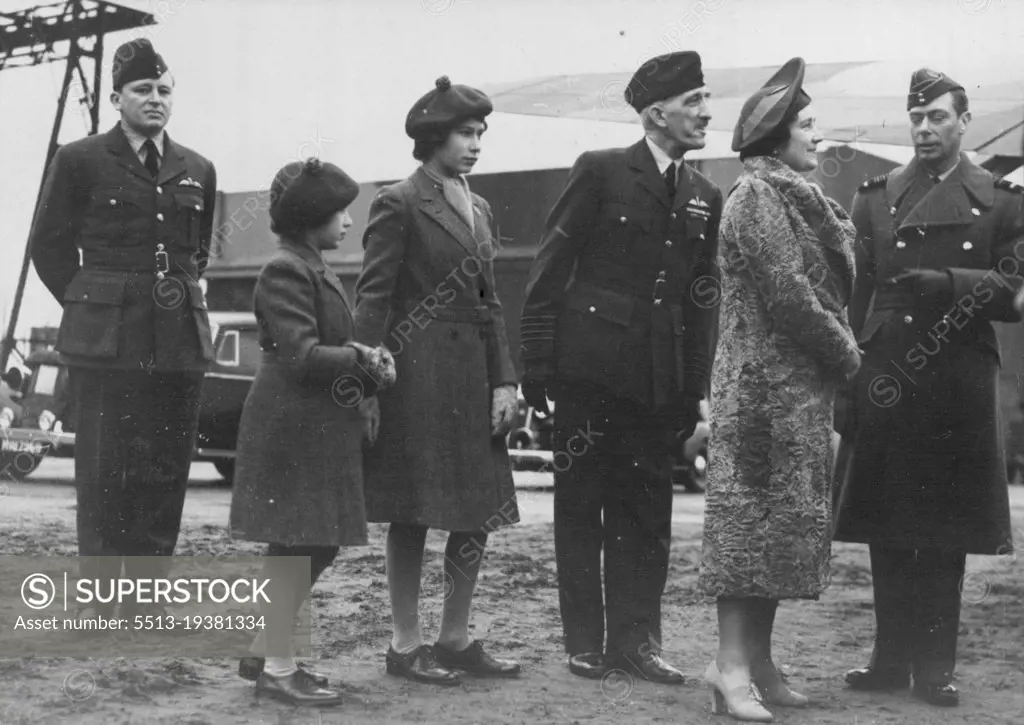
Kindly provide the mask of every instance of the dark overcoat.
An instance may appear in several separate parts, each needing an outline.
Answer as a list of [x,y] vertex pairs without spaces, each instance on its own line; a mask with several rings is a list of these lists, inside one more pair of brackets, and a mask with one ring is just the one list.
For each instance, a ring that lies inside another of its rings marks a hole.
[[[48,170],[30,237],[31,254],[39,277],[64,308],[56,347],[67,364],[81,367],[172,372],[203,372],[214,357],[205,297],[197,282],[206,266],[213,225],[216,177],[212,162],[165,136],[164,159],[156,180],[144,168],[119,124],[109,132],[75,141],[59,148]],[[163,280],[155,274],[165,268]]]
[[664,414],[666,428],[674,428],[685,413],[684,394],[694,398],[707,397],[716,333],[720,274],[716,262],[722,193],[714,184],[684,164],[675,198],[671,200],[646,139],[631,146],[583,153],[571,170],[566,187],[551,213],[530,275],[522,317],[522,358],[527,377],[576,388],[597,389],[643,415]]
[[[906,548],[953,548],[976,554],[996,554],[1012,548],[1002,429],[997,398],[1000,351],[992,323],[1020,321],[1012,303],[1024,264],[1024,197],[1020,189],[995,177],[963,156],[952,174],[937,185],[916,161],[863,184],[855,196],[852,215],[857,231],[855,291],[850,306],[850,321],[866,354],[854,387],[848,419],[838,424],[848,454],[838,506],[836,539]],[[912,268],[939,270],[948,276],[954,293],[936,304],[889,281],[896,275]]]
[[509,350],[502,308],[495,289],[493,263],[498,247],[491,233],[493,219],[487,202],[473,193],[474,226],[472,231],[444,196],[442,189],[421,167],[408,179],[381,189],[371,206],[369,223],[365,233],[363,271],[357,283],[357,340],[369,345],[385,344],[396,357],[397,384],[378,395],[381,413],[379,439],[367,450],[365,462],[368,519],[377,522],[399,522],[452,531],[490,530],[519,520],[505,437],[491,435],[492,390],[518,382]]
[[248,540],[295,545],[344,546],[365,544],[367,539],[362,472],[363,423],[352,391],[360,389],[371,395],[376,389],[360,364],[359,354],[350,344],[354,329],[352,313],[343,286],[316,249],[286,240],[260,273],[253,298],[263,357],[244,406],[239,429],[230,522],[233,535]]

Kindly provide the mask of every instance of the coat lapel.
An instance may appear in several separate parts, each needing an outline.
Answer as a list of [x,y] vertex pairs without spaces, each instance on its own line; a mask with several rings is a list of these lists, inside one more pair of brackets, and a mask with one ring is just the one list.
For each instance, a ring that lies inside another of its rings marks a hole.
[[[914,159],[887,189],[887,196],[894,208],[898,206],[900,201],[910,193],[912,206],[899,224],[899,231],[909,228],[930,228],[934,227],[972,224],[978,216],[978,206],[990,207],[994,201],[994,193],[991,182],[986,178],[985,173],[961,154],[961,159],[956,169],[942,182],[935,184]],[[915,204],[913,188],[918,185],[927,185],[924,193]]]
[[107,150],[116,157],[119,165],[143,179],[152,183],[153,179],[132,148],[128,139],[118,123],[106,134]]
[[[628,166],[636,174],[638,183],[665,207],[670,208],[672,204],[668,197],[665,181],[658,171],[657,165],[645,139],[641,140],[628,149]],[[680,194],[675,196],[679,198]]]
[[326,286],[338,293],[350,314],[349,304],[346,291],[335,273],[326,264],[322,254],[308,246],[282,238],[281,245],[299,256],[315,272],[324,280]]
[[165,146],[164,157],[157,178],[157,184],[161,186],[185,174],[187,170],[184,155],[175,143],[171,141],[170,137],[165,134]]
[[413,175],[412,179],[420,195],[420,210],[447,231],[449,235],[466,251],[477,257],[477,244],[473,234],[466,223],[459,216],[444,197],[442,189],[420,167]]

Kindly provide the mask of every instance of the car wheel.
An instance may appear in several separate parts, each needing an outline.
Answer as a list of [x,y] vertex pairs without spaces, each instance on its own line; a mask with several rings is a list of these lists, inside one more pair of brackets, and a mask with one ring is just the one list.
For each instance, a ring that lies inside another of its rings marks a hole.
[[33,455],[29,453],[20,453],[15,455],[6,455],[0,458],[0,480],[12,480],[18,482],[22,482],[39,467],[44,457]]
[[232,458],[227,460],[219,460],[214,462],[215,469],[224,479],[221,485],[228,486],[232,486],[235,467],[235,462]]

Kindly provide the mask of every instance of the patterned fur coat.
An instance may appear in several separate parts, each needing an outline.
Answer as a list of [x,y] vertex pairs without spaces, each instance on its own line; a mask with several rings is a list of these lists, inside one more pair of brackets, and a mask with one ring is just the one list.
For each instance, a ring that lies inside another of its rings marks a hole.
[[705,594],[716,597],[817,598],[828,584],[832,515],[831,436],[835,388],[859,366],[859,350],[844,310],[852,290],[854,228],[846,212],[812,183],[775,158],[759,157],[745,160],[745,169],[724,208],[720,238],[722,281],[720,336],[712,384],[712,431],[700,585]]

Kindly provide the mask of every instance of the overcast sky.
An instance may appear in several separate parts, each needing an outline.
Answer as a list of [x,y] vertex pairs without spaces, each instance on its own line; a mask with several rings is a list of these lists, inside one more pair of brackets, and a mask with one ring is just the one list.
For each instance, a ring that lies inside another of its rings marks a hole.
[[[212,159],[226,180],[242,155],[269,153],[280,158],[268,174],[326,136],[333,138],[326,158],[343,160],[346,146],[409,144],[402,131],[406,109],[444,73],[456,82],[480,86],[550,74],[631,70],[646,58],[675,50],[696,49],[710,68],[778,64],[797,54],[812,62],[904,59],[941,69],[961,65],[964,58],[988,53],[1021,65],[1024,5],[1020,0],[702,0],[178,0],[142,0],[121,3],[156,14],[159,26],[107,36],[101,131],[117,121],[109,102],[111,53],[118,44],[141,34],[151,38],[176,77],[174,115],[168,128],[173,137]],[[58,95],[63,63],[0,72],[0,317],[6,318],[13,296]],[[18,328],[59,323],[60,311],[32,272]],[[62,142],[85,135],[86,115],[72,104],[66,113]],[[0,0],[0,12],[30,5],[20,0]]]

